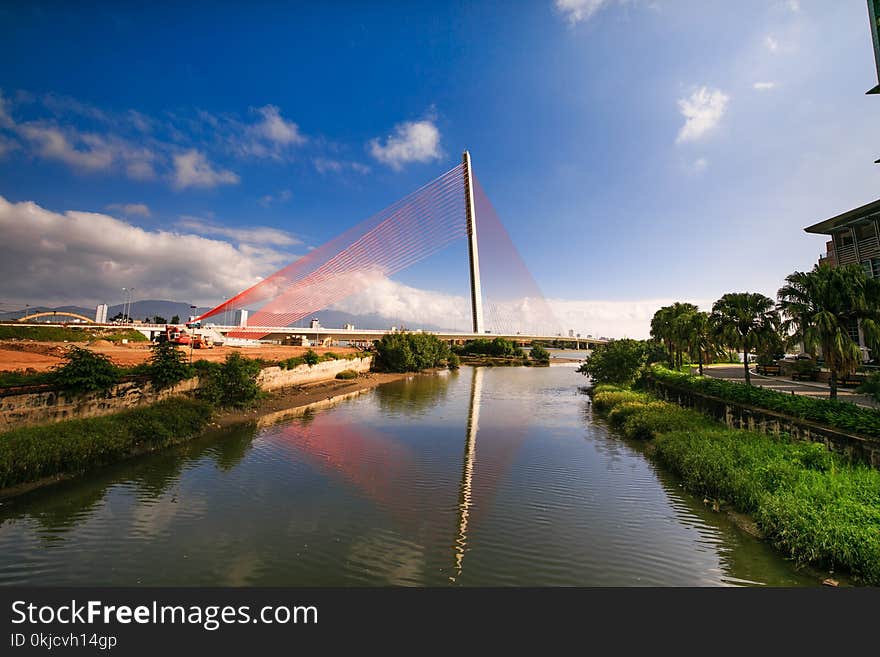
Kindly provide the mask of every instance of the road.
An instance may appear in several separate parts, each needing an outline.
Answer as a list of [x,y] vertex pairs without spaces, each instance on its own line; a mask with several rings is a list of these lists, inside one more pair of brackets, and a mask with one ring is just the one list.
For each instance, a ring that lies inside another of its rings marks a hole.
[[[794,381],[787,377],[779,376],[766,376],[758,375],[752,369],[750,377],[752,384],[782,392],[827,399],[829,394],[828,384],[823,383]],[[742,365],[733,365],[729,366],[716,366],[704,368],[704,375],[744,383],[744,373]],[[838,387],[838,399],[869,408],[880,408],[880,404],[868,396],[855,393],[853,388],[846,388]]]

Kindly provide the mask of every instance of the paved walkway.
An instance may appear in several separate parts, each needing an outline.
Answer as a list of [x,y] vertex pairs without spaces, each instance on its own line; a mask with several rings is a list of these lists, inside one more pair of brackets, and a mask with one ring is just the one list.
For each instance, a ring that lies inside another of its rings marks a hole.
[[[787,393],[826,399],[829,399],[829,388],[827,383],[795,381],[783,376],[765,376],[756,374],[754,370],[750,370],[750,376],[752,385],[759,386]],[[744,383],[744,373],[742,364],[728,366],[704,367],[704,375]],[[838,387],[838,399],[866,407],[875,408],[880,408],[880,404],[868,396],[855,393],[854,388],[848,388]],[[693,372],[697,372],[697,368],[694,368]]]

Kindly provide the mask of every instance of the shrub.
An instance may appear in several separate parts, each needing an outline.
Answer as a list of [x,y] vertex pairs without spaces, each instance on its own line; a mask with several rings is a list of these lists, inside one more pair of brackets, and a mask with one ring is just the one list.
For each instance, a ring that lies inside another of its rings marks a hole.
[[627,339],[611,340],[607,344],[598,345],[579,368],[578,372],[591,377],[594,382],[628,385],[634,382],[648,359],[649,347],[645,341]]
[[675,372],[663,367],[655,365],[649,370],[649,378],[661,382],[683,389],[691,390],[713,396],[729,402],[753,406],[816,422],[827,426],[870,436],[880,436],[880,414],[877,410],[859,407],[850,403],[783,393],[764,388],[708,377],[701,377]]
[[679,430],[687,430],[691,431],[709,426],[710,420],[698,412],[682,408],[678,406],[664,402],[647,403],[633,410],[622,424],[622,432],[629,438],[644,440],[650,440],[662,433]]
[[205,380],[199,392],[199,396],[212,404],[228,407],[244,407],[250,405],[259,397],[261,392],[256,380],[261,370],[259,361],[242,357],[239,353],[235,352],[228,356],[224,362],[216,368],[206,369]]
[[857,392],[867,395],[880,402],[880,372],[871,374],[867,377],[862,384],[857,387]]
[[469,341],[462,346],[457,348],[458,352],[463,355],[479,355],[497,357],[515,357],[521,354],[520,349],[511,341],[500,336],[490,340],[483,338],[479,338]]
[[535,361],[539,363],[549,363],[550,358],[550,354],[548,350],[539,344],[534,344],[529,353],[530,358]]
[[443,366],[451,353],[447,344],[432,334],[403,332],[385,334],[381,339],[375,343],[377,356],[373,364],[377,369],[394,372],[420,371],[427,368]]
[[341,371],[336,374],[335,378],[337,379],[346,380],[355,379],[358,377],[358,373],[354,370],[350,369],[346,369]]
[[600,412],[605,412],[618,405],[631,402],[646,403],[652,399],[646,394],[629,390],[613,389],[609,389],[601,386],[595,389],[592,396],[592,404],[594,409]]
[[53,384],[70,393],[82,393],[106,390],[116,384],[121,374],[120,369],[106,356],[82,347],[72,346],[67,351],[65,357],[66,363],[55,368],[50,379]]
[[195,370],[188,364],[186,355],[173,343],[169,341],[155,342],[151,347],[152,354],[146,372],[150,380],[156,388],[161,389],[169,387],[193,375]]
[[447,359],[447,365],[450,370],[456,370],[460,368],[461,361],[459,356],[455,353],[450,353]]
[[317,364],[321,361],[321,358],[317,352],[310,348],[303,354],[302,359],[306,363],[311,367]]

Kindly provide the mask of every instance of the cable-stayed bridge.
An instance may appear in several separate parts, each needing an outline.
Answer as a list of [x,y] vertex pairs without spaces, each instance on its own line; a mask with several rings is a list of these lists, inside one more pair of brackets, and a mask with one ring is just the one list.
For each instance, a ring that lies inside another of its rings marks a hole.
[[202,323],[228,317],[231,310],[243,319],[235,326],[219,326],[215,329],[233,338],[269,340],[291,335],[363,341],[376,340],[391,329],[362,330],[295,327],[296,323],[372,286],[460,241],[467,242],[471,331],[431,332],[449,340],[502,336],[528,342],[534,340],[561,340],[599,343],[598,339],[568,335],[555,317],[472,170],[470,155],[465,150],[461,164],[388,207],[356,225],[283,268],[198,317]]

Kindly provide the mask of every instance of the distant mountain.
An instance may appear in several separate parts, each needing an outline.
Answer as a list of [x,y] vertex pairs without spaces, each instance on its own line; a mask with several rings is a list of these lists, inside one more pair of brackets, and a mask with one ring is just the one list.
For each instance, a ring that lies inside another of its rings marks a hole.
[[[323,310],[308,316],[295,324],[299,326],[308,327],[312,318],[317,318],[324,328],[343,328],[348,322],[358,328],[387,329],[393,326],[432,331],[450,330],[449,327],[443,327],[431,324],[415,324],[392,318],[384,317],[376,314],[358,315],[332,310]],[[179,316],[181,322],[186,322],[191,315],[198,315],[209,310],[211,307],[201,307],[192,312],[189,303],[164,300],[140,300],[132,303],[130,316],[137,321],[157,316],[162,317],[169,322],[175,315]],[[95,317],[95,308],[72,306],[46,307],[40,306],[27,309],[29,313],[59,311],[74,312],[90,318]],[[24,310],[0,313],[0,321],[9,321],[22,318]],[[234,321],[231,314],[227,317],[220,314],[206,321],[221,324]],[[108,320],[123,311],[123,304],[117,304],[108,307]]]
[[75,306],[62,306],[53,308],[41,306],[33,306],[25,309],[21,309],[13,311],[0,313],[0,321],[13,321],[21,318],[27,314],[28,315],[40,312],[47,312],[58,311],[71,312],[83,315],[90,318],[94,318],[95,314],[95,309]]

